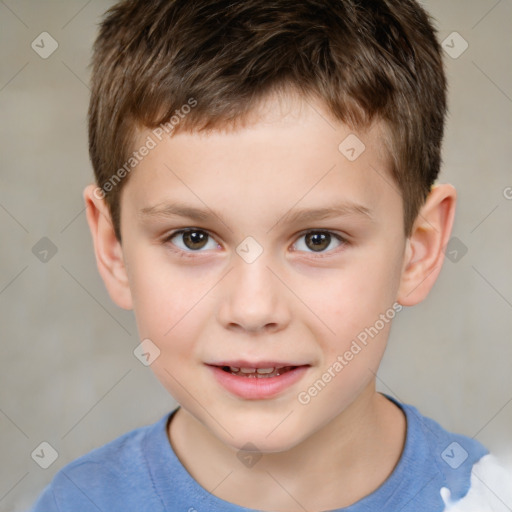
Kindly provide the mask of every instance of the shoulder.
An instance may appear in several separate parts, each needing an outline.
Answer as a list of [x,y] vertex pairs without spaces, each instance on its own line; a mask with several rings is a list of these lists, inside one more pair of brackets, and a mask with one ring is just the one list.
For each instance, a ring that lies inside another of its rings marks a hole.
[[[486,508],[482,506],[494,502],[491,498],[493,486],[505,493],[504,489],[508,489],[508,497],[512,488],[512,478],[509,473],[487,449],[475,439],[448,431],[432,419],[422,415],[416,408],[410,405],[400,404],[406,414],[409,425],[408,441],[415,459],[421,459],[428,462],[429,471],[437,476],[433,479],[436,483],[435,488],[445,507],[458,507],[444,509],[451,512],[464,512],[469,511],[490,512],[501,510],[500,508]],[[464,503],[477,503],[476,508],[457,508]],[[502,510],[511,510],[507,508]]]
[[470,487],[468,492],[461,500],[453,500],[450,491],[444,487],[441,491],[441,494],[446,507],[445,512],[509,512],[512,508],[512,467],[505,467],[493,454],[489,454],[481,458],[472,468]]
[[138,506],[136,510],[158,510],[158,499],[153,490],[153,484],[147,461],[146,447],[148,443],[158,442],[158,438],[162,437],[169,414],[153,424],[135,429],[100,447],[76,459],[60,469],[34,506],[31,512],[65,511],[73,509],[82,511],[95,510],[117,510],[122,503],[131,504],[125,510],[131,510],[134,504],[138,505],[144,499],[143,505]]

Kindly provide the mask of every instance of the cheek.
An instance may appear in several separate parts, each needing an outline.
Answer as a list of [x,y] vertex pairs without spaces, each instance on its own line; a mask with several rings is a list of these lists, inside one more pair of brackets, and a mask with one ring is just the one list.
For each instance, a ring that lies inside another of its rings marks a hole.
[[317,324],[321,325],[327,336],[333,342],[328,344],[337,349],[341,349],[364,329],[373,325],[385,313],[393,314],[393,307],[399,282],[400,272],[394,255],[384,255],[381,249],[379,257],[368,257],[354,258],[351,263],[337,269],[330,269],[322,274],[317,274],[314,283],[310,281],[298,280],[295,284],[298,296],[305,297],[305,301],[311,310],[316,314]]
[[201,382],[190,381],[189,371],[200,358],[195,356],[198,348],[194,341],[201,338],[201,330],[208,313],[209,304],[205,293],[211,288],[204,280],[194,279],[178,268],[162,267],[147,265],[134,275],[133,283],[137,298],[134,309],[138,331],[141,339],[149,338],[160,350],[159,357],[152,363],[151,368],[157,378],[177,402],[184,403],[190,400],[190,396],[200,396],[202,391]]
[[163,262],[160,254],[158,258],[152,257],[151,250],[145,255],[142,251],[133,258],[132,269],[130,273],[130,285],[134,299],[134,311],[140,336],[152,339],[157,343],[167,344],[177,338],[181,338],[195,326],[200,324],[201,304],[206,292],[211,288],[205,280],[193,275],[189,269],[170,264],[168,260]]

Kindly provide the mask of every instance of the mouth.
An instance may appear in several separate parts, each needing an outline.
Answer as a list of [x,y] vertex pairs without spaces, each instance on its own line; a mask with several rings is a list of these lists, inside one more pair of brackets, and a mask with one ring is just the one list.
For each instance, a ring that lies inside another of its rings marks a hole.
[[226,365],[220,367],[223,371],[240,377],[253,378],[269,378],[276,377],[293,370],[299,367],[297,366],[283,366],[279,367],[275,366],[254,368],[255,367],[242,367],[230,366]]
[[286,362],[265,361],[261,362],[235,361],[225,361],[217,363],[207,364],[216,380],[224,389],[241,398],[254,400],[271,398],[280,394],[301,380],[311,365]]

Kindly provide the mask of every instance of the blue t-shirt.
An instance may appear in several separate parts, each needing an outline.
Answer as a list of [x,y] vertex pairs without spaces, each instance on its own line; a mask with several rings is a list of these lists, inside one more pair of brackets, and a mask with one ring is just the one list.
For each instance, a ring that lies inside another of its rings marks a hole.
[[[210,493],[195,481],[178,459],[167,437],[167,424],[179,407],[154,424],[136,429],[70,463],[60,470],[38,499],[30,512],[174,512],[227,512],[254,511],[228,502]],[[407,423],[406,441],[400,460],[391,475],[377,490],[351,506],[336,510],[347,512],[441,512],[445,509],[440,490],[444,487],[450,490],[452,500],[462,499],[469,490],[472,466],[489,452],[479,442],[466,436],[449,433],[434,421],[421,415],[415,407],[398,402],[387,396],[405,412]]]

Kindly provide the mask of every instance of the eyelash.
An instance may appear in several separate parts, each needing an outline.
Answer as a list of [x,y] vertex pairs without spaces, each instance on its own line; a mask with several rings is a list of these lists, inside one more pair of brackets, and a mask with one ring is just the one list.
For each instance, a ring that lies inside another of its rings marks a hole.
[[[349,245],[349,241],[347,239],[340,235],[331,231],[322,229],[311,229],[299,233],[298,238],[299,239],[310,233],[325,233],[329,234],[339,241],[341,245],[335,249],[328,251],[320,252],[316,253],[312,251],[307,253],[313,255],[314,258],[320,258],[329,256],[333,253],[343,249],[345,246]],[[166,235],[162,242],[168,244],[175,237],[181,234],[195,231],[207,234],[207,236],[214,240],[216,239],[206,230],[197,228],[189,228],[177,230]],[[200,250],[194,251],[190,250],[186,251],[178,248],[171,243],[171,250],[176,253],[181,257],[195,257],[196,253],[205,252]],[[299,253],[304,251],[295,251]]]

